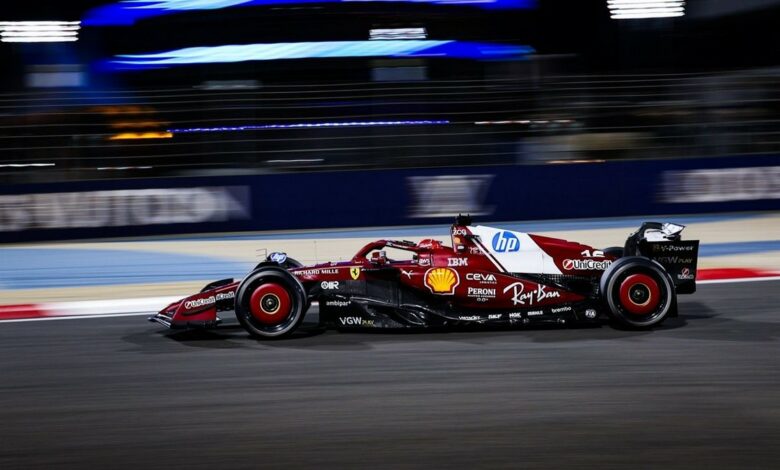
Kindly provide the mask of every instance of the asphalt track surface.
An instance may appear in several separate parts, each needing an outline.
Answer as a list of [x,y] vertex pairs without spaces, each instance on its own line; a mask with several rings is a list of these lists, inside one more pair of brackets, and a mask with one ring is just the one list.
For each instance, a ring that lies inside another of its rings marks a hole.
[[652,331],[621,331],[606,325],[594,328],[403,334],[315,332],[280,341],[255,341],[233,326],[214,333],[171,333],[137,317],[9,323],[0,324],[0,469],[17,468],[427,468],[779,468],[780,457],[780,281],[700,286],[697,295],[681,297],[681,316]]

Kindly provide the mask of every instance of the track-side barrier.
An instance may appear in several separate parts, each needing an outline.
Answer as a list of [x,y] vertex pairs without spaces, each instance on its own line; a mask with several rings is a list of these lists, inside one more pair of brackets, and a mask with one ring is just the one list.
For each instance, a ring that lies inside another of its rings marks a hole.
[[323,172],[163,179],[109,180],[52,184],[11,185],[0,188],[0,242],[17,242],[198,233],[409,225],[448,223],[457,213],[469,213],[478,220],[492,222],[530,220],[780,210],[780,166],[777,155],[672,160],[632,161],[397,170]]

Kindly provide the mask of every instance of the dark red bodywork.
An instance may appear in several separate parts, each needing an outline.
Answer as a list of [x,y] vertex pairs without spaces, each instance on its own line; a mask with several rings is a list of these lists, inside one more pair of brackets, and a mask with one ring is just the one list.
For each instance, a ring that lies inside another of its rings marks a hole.
[[[473,237],[468,226],[452,225],[452,247],[436,240],[428,239],[415,243],[407,241],[379,240],[366,244],[350,261],[325,263],[288,269],[306,288],[311,302],[333,294],[338,295],[342,283],[392,277],[402,286],[439,301],[443,301],[453,311],[467,312],[462,318],[469,317],[468,312],[485,311],[506,312],[513,309],[542,309],[560,305],[571,305],[588,300],[586,293],[573,291],[554,284],[538,282],[529,277],[519,277],[513,273],[503,272]],[[157,320],[171,327],[200,325],[209,326],[218,324],[218,311],[231,309],[240,281],[226,280],[219,284],[168,306],[159,313]],[[595,254],[606,267],[614,258],[586,245],[537,235],[529,235],[539,247],[552,257],[559,269],[571,276],[598,278],[604,270],[577,270],[565,265],[568,260],[592,261]],[[408,259],[396,260],[386,258],[383,254],[386,249],[400,250],[409,254]]]

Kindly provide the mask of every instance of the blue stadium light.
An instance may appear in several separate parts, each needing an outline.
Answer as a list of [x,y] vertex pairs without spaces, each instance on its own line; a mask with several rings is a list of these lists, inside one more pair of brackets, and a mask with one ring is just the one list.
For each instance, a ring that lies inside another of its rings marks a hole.
[[400,126],[429,125],[445,125],[450,124],[450,120],[397,120],[395,121],[361,121],[339,122],[300,123],[284,124],[247,125],[239,126],[203,127],[172,129],[168,129],[166,132],[173,134],[204,133],[252,131],[257,130],[286,129],[330,128],[365,127]]
[[536,7],[537,0],[160,0],[156,1],[142,0],[125,0],[119,2],[97,7],[86,12],[83,22],[84,26],[129,26],[140,20],[187,11],[198,11],[222,9],[235,7],[312,4],[361,2],[416,3],[422,3],[434,5],[464,5],[473,6],[485,9],[531,9]]
[[442,57],[464,59],[517,59],[534,52],[533,48],[529,46],[468,42],[448,40],[367,40],[365,41],[336,41],[232,45],[186,48],[160,53],[120,55],[104,64],[108,70],[123,70],[161,68],[191,64],[230,63],[249,61],[260,61],[288,59],[337,58],[362,57]]

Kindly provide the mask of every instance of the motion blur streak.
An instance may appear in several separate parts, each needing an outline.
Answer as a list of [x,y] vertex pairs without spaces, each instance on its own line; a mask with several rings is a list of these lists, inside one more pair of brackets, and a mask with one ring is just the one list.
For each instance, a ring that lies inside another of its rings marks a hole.
[[437,56],[456,58],[493,58],[515,58],[535,51],[528,46],[493,44],[447,40],[369,40],[367,41],[336,41],[260,44],[232,45],[187,48],[152,54],[124,54],[106,64],[118,70],[193,64],[230,63],[249,61],[265,61],[287,59],[342,58],[353,57],[414,57]]
[[[83,23],[92,26],[129,26],[140,20],[174,13],[178,11],[212,10],[235,7],[286,5],[302,5],[310,3],[322,4],[333,3],[359,2],[366,3],[389,1],[387,0],[207,0],[203,1],[185,0],[129,0],[94,8],[87,13]],[[510,9],[517,8],[533,8],[538,0],[392,0],[399,3],[414,3],[448,5],[470,5],[482,8]]]
[[150,139],[168,139],[173,137],[173,134],[170,132],[145,132],[141,133],[122,133],[109,137],[109,140],[127,140]]
[[238,126],[216,127],[204,127],[177,129],[169,129],[169,133],[179,134],[186,133],[226,132],[256,130],[271,129],[323,128],[363,127],[380,126],[398,126],[421,125],[440,125],[449,124],[450,122],[446,120],[419,120],[415,121],[367,121],[345,122],[305,123],[281,124],[250,125]]

